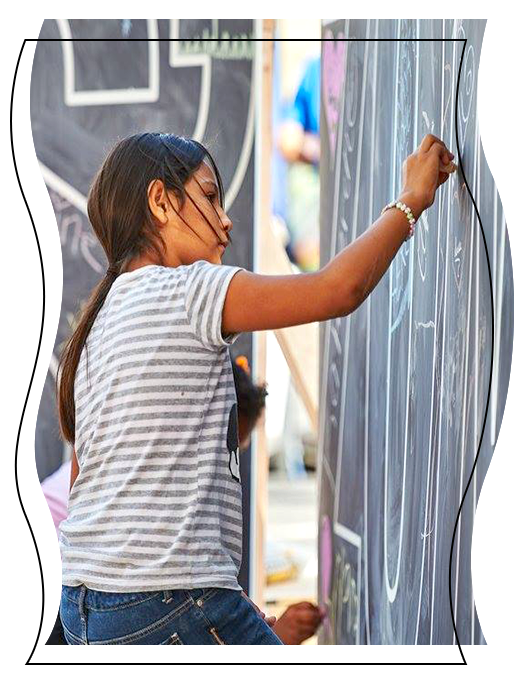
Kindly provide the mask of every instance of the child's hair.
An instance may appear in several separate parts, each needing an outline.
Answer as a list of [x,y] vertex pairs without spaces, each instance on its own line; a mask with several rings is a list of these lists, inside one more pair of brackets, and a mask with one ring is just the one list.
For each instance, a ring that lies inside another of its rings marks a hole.
[[106,274],[95,288],[81,313],[76,327],[61,354],[56,382],[59,423],[63,439],[74,444],[75,429],[74,381],[82,350],[94,322],[116,277],[123,271],[133,258],[153,252],[163,265],[163,252],[166,246],[148,205],[148,187],[155,178],[161,180],[167,190],[173,191],[182,209],[187,195],[191,198],[184,187],[203,161],[208,161],[216,176],[220,204],[224,208],[224,191],[221,177],[211,154],[200,142],[171,134],[157,133],[142,133],[129,136],[117,143],[109,153],[95,177],[89,192],[87,206],[90,223],[106,255],[109,267]]
[[237,359],[233,359],[232,366],[237,397],[238,411],[240,417],[244,417],[247,422],[248,431],[251,432],[256,424],[265,405],[265,399],[268,394],[265,385],[256,385],[252,380],[250,375],[241,364],[237,363]]

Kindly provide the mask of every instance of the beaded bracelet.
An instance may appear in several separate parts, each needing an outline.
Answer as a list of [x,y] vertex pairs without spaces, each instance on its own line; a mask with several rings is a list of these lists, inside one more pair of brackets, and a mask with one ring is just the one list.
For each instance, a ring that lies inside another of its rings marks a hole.
[[382,211],[381,215],[387,210],[391,208],[395,207],[399,209],[404,212],[409,222],[410,226],[408,234],[406,240],[408,240],[414,235],[416,220],[410,208],[401,201],[393,201],[385,206]]

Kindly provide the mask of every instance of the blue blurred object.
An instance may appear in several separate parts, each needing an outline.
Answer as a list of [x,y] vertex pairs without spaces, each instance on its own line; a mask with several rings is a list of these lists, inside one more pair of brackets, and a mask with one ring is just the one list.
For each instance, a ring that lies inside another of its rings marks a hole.
[[319,134],[320,106],[320,56],[310,60],[306,66],[293,104],[290,108],[286,116],[289,118],[299,122],[303,127],[305,132]]

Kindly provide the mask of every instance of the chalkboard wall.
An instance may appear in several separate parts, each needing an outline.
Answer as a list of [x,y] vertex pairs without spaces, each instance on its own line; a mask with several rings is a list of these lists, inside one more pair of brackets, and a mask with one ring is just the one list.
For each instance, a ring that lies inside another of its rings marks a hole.
[[[465,172],[466,184],[460,168],[438,192],[435,204],[420,217],[414,239],[405,243],[370,298],[353,315],[321,324],[321,356],[319,593],[321,603],[328,607],[328,617],[319,635],[322,643],[355,644],[453,644],[455,637],[448,598],[450,582],[458,637],[461,644],[485,643],[473,601],[470,561],[474,511],[499,431],[507,392],[513,340],[513,284],[511,258],[504,214],[480,141],[476,110],[478,70],[485,20],[353,20],[324,23],[322,32],[321,177],[321,266],[366,229],[378,217],[382,207],[399,193],[402,163],[429,131],[444,140]],[[450,576],[450,552],[457,514],[484,434],[455,535]],[[492,305],[494,316],[494,356],[492,352]],[[482,230],[470,194],[470,190],[480,214]]]
[[[253,83],[255,49],[253,20],[115,20],[44,20],[36,48],[31,79],[31,118],[35,149],[56,215],[57,226],[39,226],[38,230],[59,231],[63,258],[63,294],[61,314],[50,370],[43,391],[37,422],[35,447],[38,473],[41,480],[54,471],[68,455],[68,450],[61,442],[57,423],[54,388],[57,361],[63,343],[70,333],[73,316],[106,270],[106,260],[86,217],[86,197],[91,180],[111,146],[119,139],[132,133],[149,130],[171,132],[195,138],[209,144],[225,183],[228,212],[234,223],[233,244],[226,252],[224,262],[253,270],[254,147],[255,141]],[[244,550],[248,550],[250,450],[242,457],[245,525]],[[252,362],[252,340],[250,334],[243,334],[233,346],[232,354],[245,354]]]

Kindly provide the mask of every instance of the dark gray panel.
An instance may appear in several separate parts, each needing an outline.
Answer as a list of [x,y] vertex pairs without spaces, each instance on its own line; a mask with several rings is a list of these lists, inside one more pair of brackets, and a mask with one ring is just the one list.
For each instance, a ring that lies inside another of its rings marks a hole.
[[[513,322],[513,290],[511,258],[501,203],[480,144],[476,111],[477,77],[485,20],[360,20],[334,22],[323,27],[323,39],[336,37],[336,44],[322,43],[322,75],[321,252],[323,265],[375,221],[383,206],[399,194],[402,164],[428,131],[438,136],[456,153],[458,132],[460,155],[469,189],[460,169],[438,193],[435,204],[420,217],[414,239],[404,244],[373,294],[353,315],[321,324],[320,338],[321,411],[320,416],[320,601],[329,606],[329,618],[321,632],[321,642],[384,644],[453,644],[454,634],[449,601],[450,581],[460,643],[485,643],[474,608],[471,581],[471,537],[477,500],[496,440],[505,404],[512,350]],[[495,327],[494,379],[485,430],[484,421],[491,366],[492,327],[491,293],[486,248],[488,252],[493,288]],[[449,576],[450,548],[459,505],[471,475],[483,429],[484,433],[477,466],[467,493],[454,540],[451,582]],[[470,188],[481,215],[483,235],[469,193]],[[457,98],[457,82],[465,38],[466,43]]]

